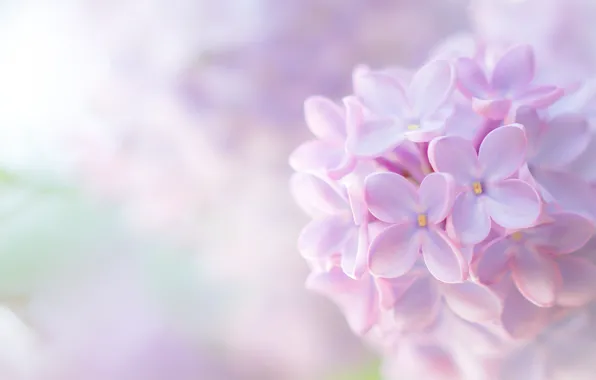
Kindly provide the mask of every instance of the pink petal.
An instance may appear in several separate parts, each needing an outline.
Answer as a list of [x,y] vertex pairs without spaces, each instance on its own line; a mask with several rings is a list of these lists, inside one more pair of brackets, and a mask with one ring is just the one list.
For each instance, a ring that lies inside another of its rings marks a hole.
[[480,146],[478,157],[480,164],[484,171],[484,179],[488,181],[495,181],[507,178],[514,174],[521,166],[525,162],[527,141],[521,125],[517,124],[513,124],[500,127],[492,131],[485,137]]
[[509,112],[510,111],[512,102],[508,99],[488,99],[472,98],[472,107],[475,112],[480,115],[491,120],[500,120],[505,119]]
[[300,235],[298,241],[298,248],[303,257],[311,259],[323,259],[327,258],[333,254],[338,253],[343,244],[349,236],[350,228],[354,226],[349,218],[338,216],[331,216],[321,219],[315,219],[305,226]]
[[368,227],[367,225],[363,225],[358,228],[351,228],[351,232],[343,245],[341,252],[341,267],[345,274],[354,279],[358,279],[363,275],[367,268],[367,260],[369,244]]
[[467,275],[468,271],[467,264],[458,248],[453,244],[443,231],[438,228],[431,227],[423,235],[421,248],[425,263],[430,273],[437,279],[445,283],[455,283],[463,281]]
[[596,165],[593,163],[596,162],[596,136],[591,135],[588,139],[588,145],[583,151],[580,156],[575,159],[567,168],[571,172],[576,174],[586,181],[592,183],[596,182]]
[[310,215],[315,216],[320,213],[329,214],[336,214],[348,210],[348,203],[346,199],[341,196],[338,192],[325,181],[313,175],[304,173],[295,173],[290,180],[290,185],[292,193],[298,204],[302,208]]
[[574,212],[586,216],[592,220],[596,219],[596,195],[594,189],[586,182],[580,178],[569,173],[546,170],[542,170],[538,168],[531,168],[532,175],[542,188],[542,190],[547,192],[548,197],[552,199],[566,211]]
[[402,328],[407,330],[414,329],[419,329],[425,327],[434,321],[440,309],[440,296],[436,285],[429,276],[423,276],[414,281],[397,301],[394,306],[394,310],[395,319]]
[[540,250],[549,254],[565,254],[574,252],[580,249],[594,236],[595,230],[594,224],[589,220],[579,215],[571,213],[561,213],[552,215],[553,222],[541,225],[534,228],[528,232],[531,236],[531,242]]
[[458,195],[455,200],[451,216],[450,217],[454,232],[459,241],[465,245],[470,245],[479,243],[487,237],[491,228],[491,223],[489,215],[486,210],[484,205],[480,198],[471,192],[465,192]]
[[[344,161],[348,159],[346,156],[343,145],[339,145],[319,140],[315,140],[306,142],[300,145],[290,156],[289,162],[291,167],[296,171],[303,172],[319,172],[326,173],[345,165]],[[349,167],[354,165],[355,161],[352,158]]]
[[354,94],[361,100],[364,105],[377,115],[382,116],[406,116],[408,107],[407,100],[404,89],[398,81],[386,74],[375,72],[369,72],[363,74],[355,75],[354,80]]
[[564,90],[553,86],[540,86],[538,87],[534,87],[516,96],[515,101],[516,106],[529,106],[533,108],[544,108],[551,105],[561,98],[564,94]]
[[534,78],[535,64],[533,51],[529,45],[519,45],[511,48],[502,56],[496,64],[493,71],[491,82],[493,89],[497,90],[503,95],[515,92],[528,86]]
[[514,118],[516,123],[520,124],[523,126],[527,140],[527,154],[529,160],[537,154],[539,149],[539,141],[541,137],[542,131],[545,125],[534,108],[524,106],[517,109]]
[[418,70],[412,79],[408,91],[409,98],[412,104],[414,112],[417,116],[422,117],[426,115],[431,115],[445,103],[453,91],[455,83],[455,75],[453,67],[448,61],[442,60],[436,60],[428,63]]
[[484,118],[476,113],[467,105],[465,106],[457,106],[452,114],[447,121],[445,128],[445,136],[457,136],[473,142],[486,123]]
[[346,107],[346,119],[348,135],[346,142],[346,150],[356,156],[369,157],[377,157],[398,146],[405,140],[405,126],[398,120],[393,118],[385,119],[369,120],[365,119],[363,106],[353,97],[344,98],[344,103]]
[[437,224],[444,220],[450,212],[454,201],[454,185],[452,177],[448,174],[438,173],[435,172],[428,175],[424,178],[419,187],[418,194],[421,207],[425,210],[429,222],[433,224]]
[[481,283],[489,285],[493,284],[499,281],[508,268],[508,263],[511,256],[512,250],[516,246],[512,246],[508,238],[499,238],[494,240],[489,244],[473,258],[472,265],[474,275],[476,276]]
[[590,136],[587,121],[583,116],[575,115],[561,115],[551,120],[541,137],[539,149],[535,157],[533,157],[532,162],[538,165],[551,168],[563,166],[570,163],[580,155],[588,145]]
[[458,87],[463,94],[470,98],[484,98],[488,95],[490,88],[484,72],[483,71],[476,61],[469,58],[460,58],[457,62],[456,66],[457,72]]
[[430,142],[428,150],[429,160],[434,170],[438,172],[444,172],[452,175],[458,184],[470,184],[477,176],[479,169],[477,155],[475,150],[471,142],[459,137],[451,136],[437,138]]
[[400,175],[389,172],[381,172],[368,175],[365,180],[364,191],[365,200],[371,213],[380,220],[389,223],[399,223],[404,221],[413,220],[416,216],[418,203],[417,196],[417,190],[413,184]]
[[388,279],[380,278],[376,279],[377,287],[379,292],[381,305],[384,309],[392,309],[413,283],[419,279],[420,274],[411,272],[407,274],[394,279]]
[[548,322],[549,316],[549,309],[539,307],[529,302],[514,288],[512,288],[505,299],[501,319],[504,328],[513,338],[518,339],[531,338],[541,332]]
[[493,321],[499,319],[501,312],[501,302],[495,293],[485,286],[470,282],[465,282],[458,284],[449,284],[441,287],[442,293],[446,302],[452,311],[464,319],[473,322]]
[[512,278],[521,294],[531,302],[540,307],[550,307],[554,305],[557,292],[561,284],[561,275],[555,262],[551,259],[531,249],[524,249],[519,252],[511,262]]
[[347,277],[340,268],[335,267],[327,272],[314,272],[307,278],[307,288],[322,294],[330,298],[336,302],[343,311],[350,326],[356,334],[362,335],[369,331],[377,322],[379,316],[378,297],[374,283],[369,276],[363,276],[362,279],[356,280]]
[[307,99],[304,104],[304,112],[307,125],[313,134],[317,137],[322,140],[339,142],[344,141],[346,134],[344,111],[341,107],[325,97],[315,96]]
[[370,251],[368,259],[368,266],[371,273],[376,277],[391,278],[395,278],[405,274],[411,270],[419,256],[421,243],[419,235],[416,228],[409,223],[390,226],[378,235],[372,242],[370,246]]
[[541,202],[538,194],[530,185],[523,181],[516,179],[510,179],[491,184],[485,188],[486,197],[483,198],[486,209],[492,220],[504,228],[511,229],[517,229],[531,227],[536,223],[541,213]]
[[446,120],[440,119],[433,120],[421,120],[419,129],[411,131],[406,131],[405,136],[409,141],[416,142],[429,142],[433,139],[441,135],[445,127]]
[[592,301],[596,298],[596,265],[584,258],[579,257],[565,256],[557,259],[557,263],[562,277],[562,285],[557,294],[557,305],[565,307],[580,307],[584,306]]

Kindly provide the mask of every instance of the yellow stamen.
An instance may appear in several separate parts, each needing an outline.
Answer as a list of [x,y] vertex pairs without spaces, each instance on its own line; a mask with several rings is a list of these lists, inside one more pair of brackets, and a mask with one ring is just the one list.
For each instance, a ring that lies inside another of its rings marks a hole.
[[483,191],[482,184],[479,182],[474,182],[472,185],[473,190],[474,194],[479,195],[483,193]]
[[424,214],[419,214],[417,218],[418,225],[421,227],[426,227],[427,225],[427,216]]
[[415,130],[419,129],[420,127],[420,125],[416,124],[411,124],[407,126],[407,129],[412,131]]
[[520,231],[516,232],[511,235],[511,239],[516,242],[519,242],[523,237],[523,235]]

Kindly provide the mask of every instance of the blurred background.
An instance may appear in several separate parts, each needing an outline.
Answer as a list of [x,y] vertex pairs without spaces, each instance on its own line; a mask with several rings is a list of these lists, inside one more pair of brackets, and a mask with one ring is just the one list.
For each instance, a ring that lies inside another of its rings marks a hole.
[[[306,220],[289,196],[287,156],[309,134],[303,123],[302,104],[307,96],[317,94],[339,99],[351,90],[351,72],[356,65],[412,67],[425,60],[431,48],[450,34],[475,30],[490,39],[542,39],[544,29],[554,28],[555,0],[543,1],[544,17],[533,17],[534,25],[514,28],[501,22],[513,13],[524,21],[530,16],[519,4],[537,1],[489,0],[472,3],[462,0],[126,0],[2,0],[0,8],[0,380],[68,380],[367,380],[378,379],[378,359],[352,334],[334,304],[303,289],[308,268],[295,249],[295,240]],[[570,59],[577,65],[591,69],[590,49],[576,49],[583,57]],[[580,47],[596,35],[577,30],[575,39]],[[545,56],[552,45],[544,43]]]

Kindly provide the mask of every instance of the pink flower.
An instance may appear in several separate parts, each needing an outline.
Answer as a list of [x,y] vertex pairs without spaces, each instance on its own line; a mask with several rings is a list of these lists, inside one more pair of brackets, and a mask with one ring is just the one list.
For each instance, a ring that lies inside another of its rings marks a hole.
[[410,182],[400,175],[392,173],[376,173],[367,177],[365,183],[365,197],[371,213],[381,221],[392,224],[375,238],[371,244],[368,263],[371,273],[379,277],[394,278],[406,273],[416,264],[421,252],[428,270],[438,279],[450,283],[463,281],[466,275],[467,269],[461,253],[441,229],[440,224],[449,214],[453,201],[452,179],[449,175],[434,173],[426,176],[418,189]]
[[445,121],[453,111],[446,104],[454,88],[455,76],[451,64],[446,61],[439,60],[431,62],[424,66],[415,74],[407,88],[395,77],[386,73],[365,72],[355,76],[354,85],[357,99],[349,98],[345,101],[348,112],[348,126],[349,130],[347,148],[353,155],[374,157],[389,151],[407,140],[417,142],[427,142],[439,135],[444,128]]
[[[549,307],[554,305],[557,300],[558,292],[563,289],[562,300],[572,297],[567,294],[579,289],[577,282],[582,280],[573,277],[585,271],[574,271],[578,263],[574,260],[568,262],[565,255],[573,252],[583,247],[594,234],[594,225],[588,220],[578,215],[569,213],[560,213],[552,216],[554,221],[534,227],[514,232],[506,236],[495,240],[486,246],[484,250],[474,259],[473,270],[481,282],[487,284],[493,283],[509,269],[514,282],[521,294],[531,302],[541,307]],[[586,259],[585,265],[589,265]]]
[[480,146],[478,155],[470,142],[458,137],[443,137],[433,140],[429,147],[429,160],[434,170],[451,174],[462,190],[456,197],[449,220],[458,239],[464,244],[477,244],[487,237],[491,228],[491,220],[503,227],[511,229],[530,227],[536,222],[541,210],[538,194],[529,184],[518,179],[511,178],[524,163],[526,151],[526,139],[523,129],[518,125],[509,125],[498,128],[487,135]]
[[290,164],[294,170],[301,172],[323,173],[333,178],[339,178],[353,169],[356,162],[352,155],[346,152],[345,146],[346,132],[345,112],[342,108],[326,98],[320,97],[311,97],[305,103],[305,113],[306,123],[310,130],[318,139],[304,143],[295,150],[290,157]]
[[361,208],[362,212],[366,214],[354,214],[352,210],[353,204],[358,201],[355,196],[349,197],[347,191],[342,194],[340,189],[336,189],[323,180],[312,175],[298,174],[293,177],[292,184],[299,197],[303,198],[304,202],[314,206],[321,214],[312,221],[301,231],[298,241],[298,249],[304,257],[310,260],[322,261],[331,260],[333,255],[340,254],[341,267],[348,276],[356,278],[360,277],[365,270],[365,263],[368,245],[368,213],[365,208]]
[[532,84],[535,73],[534,53],[529,45],[518,45],[507,50],[494,64],[488,63],[483,65],[476,60],[465,57],[460,58],[457,63],[458,86],[461,92],[473,101],[473,108],[479,113],[487,118],[499,120],[505,118],[512,107],[516,108],[523,105],[527,105],[536,108],[543,108],[551,105],[563,95],[563,91],[555,86],[537,86]]

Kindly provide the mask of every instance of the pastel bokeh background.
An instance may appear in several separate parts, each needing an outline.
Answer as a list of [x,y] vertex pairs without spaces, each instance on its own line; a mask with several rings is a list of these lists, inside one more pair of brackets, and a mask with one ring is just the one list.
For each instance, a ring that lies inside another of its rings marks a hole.
[[304,289],[308,269],[296,250],[296,238],[306,219],[289,195],[287,155],[308,135],[302,116],[303,99],[315,93],[338,99],[350,91],[352,70],[358,65],[412,67],[424,61],[435,45],[454,33],[475,31],[486,39],[501,42],[532,42],[542,57],[566,68],[571,80],[593,73],[596,61],[596,31],[592,23],[596,8],[591,1],[521,0],[68,0],[61,1],[7,0],[0,3],[0,375],[2,380],[379,380],[379,358],[354,335],[333,303]]

